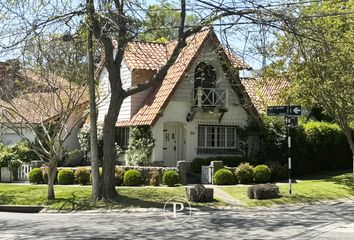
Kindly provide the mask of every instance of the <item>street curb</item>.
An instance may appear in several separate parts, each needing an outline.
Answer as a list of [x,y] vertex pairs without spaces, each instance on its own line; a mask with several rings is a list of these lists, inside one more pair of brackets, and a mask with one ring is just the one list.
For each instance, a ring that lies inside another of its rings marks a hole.
[[10,212],[27,213],[37,213],[41,212],[44,208],[43,206],[29,206],[11,205],[0,205],[0,212]]

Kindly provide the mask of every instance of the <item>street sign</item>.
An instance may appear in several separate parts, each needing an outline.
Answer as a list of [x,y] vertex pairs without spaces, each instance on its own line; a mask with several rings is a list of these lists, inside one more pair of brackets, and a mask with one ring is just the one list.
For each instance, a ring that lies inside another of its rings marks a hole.
[[271,107],[267,107],[267,115],[270,116],[283,116],[287,115],[288,110],[288,106],[269,106]]
[[290,115],[295,116],[300,116],[301,114],[301,106],[290,106]]
[[292,178],[291,174],[292,170],[291,165],[292,161],[291,154],[291,143],[290,128],[295,126],[297,123],[297,117],[295,116],[300,116],[301,114],[301,106],[293,106],[289,105],[287,106],[271,106],[267,107],[267,115],[270,116],[284,116],[285,118],[287,128],[288,148],[287,154],[288,156],[288,164],[289,184],[289,194],[292,194]]
[[[284,116],[288,115],[289,110],[288,112],[289,107],[287,106],[271,106],[267,107],[267,115],[270,116]],[[301,106],[290,106],[290,115],[295,116],[300,116],[301,114]]]

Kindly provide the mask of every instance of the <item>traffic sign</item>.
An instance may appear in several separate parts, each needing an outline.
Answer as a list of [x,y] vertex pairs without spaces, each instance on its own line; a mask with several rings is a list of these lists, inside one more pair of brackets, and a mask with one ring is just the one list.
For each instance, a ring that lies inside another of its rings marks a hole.
[[267,107],[267,115],[270,116],[287,116],[285,115],[300,116],[301,114],[301,106],[290,106],[290,112],[288,106],[271,106]]

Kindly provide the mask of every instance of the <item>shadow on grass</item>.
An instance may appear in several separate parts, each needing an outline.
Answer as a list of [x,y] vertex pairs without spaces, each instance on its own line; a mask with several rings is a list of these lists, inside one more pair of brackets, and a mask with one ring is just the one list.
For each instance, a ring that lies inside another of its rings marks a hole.
[[[80,198],[73,194],[71,198],[58,198],[54,200],[47,200],[43,203],[51,209],[55,210],[59,212],[68,212],[75,211],[92,210],[94,209],[99,210],[110,210],[128,208],[154,208],[163,209],[165,204],[165,199],[167,202],[168,198],[164,199],[156,200],[148,200],[141,198],[130,197],[125,195],[119,194],[118,195],[117,201],[114,202],[101,200],[99,201],[94,201],[88,198]],[[222,203],[215,199],[213,201],[208,203],[204,203],[190,202],[191,206],[206,210],[215,209],[215,205]]]
[[338,170],[336,171],[324,171],[316,173],[306,175],[296,178],[299,180],[323,180],[338,176],[344,175],[351,171],[352,170]]

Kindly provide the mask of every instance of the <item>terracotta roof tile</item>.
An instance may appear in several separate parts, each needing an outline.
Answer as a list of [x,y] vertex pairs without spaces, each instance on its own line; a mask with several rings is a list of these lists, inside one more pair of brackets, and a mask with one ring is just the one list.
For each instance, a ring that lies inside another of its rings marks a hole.
[[166,44],[154,43],[132,42],[127,45],[125,52],[124,59],[130,70],[137,69],[157,70],[166,63],[167,59],[167,53]]
[[285,103],[285,101],[282,97],[282,93],[290,87],[290,82],[283,79],[277,78],[264,78],[266,79],[258,78],[241,78],[241,82],[259,113],[265,113],[267,106],[274,105],[280,105]]

